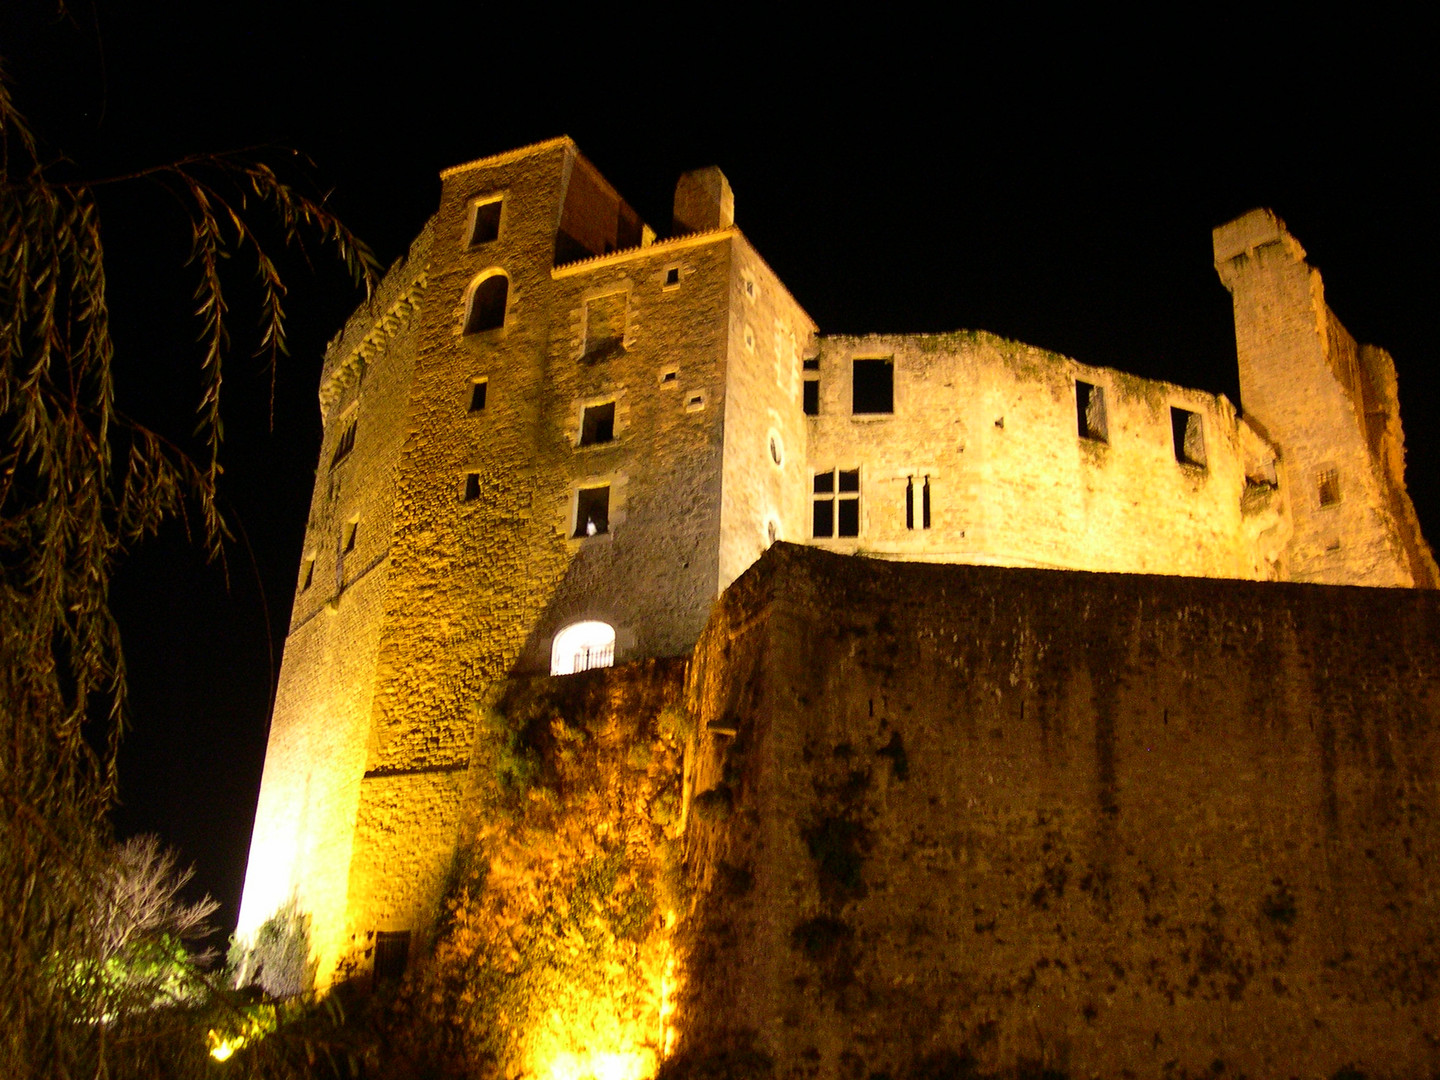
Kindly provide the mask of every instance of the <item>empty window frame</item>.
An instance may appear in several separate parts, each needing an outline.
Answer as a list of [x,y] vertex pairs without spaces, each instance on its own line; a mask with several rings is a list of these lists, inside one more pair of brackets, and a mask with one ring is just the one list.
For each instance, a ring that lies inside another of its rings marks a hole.
[[587,406],[583,408],[579,445],[584,446],[607,443],[613,441],[615,432],[615,401]]
[[575,526],[573,533],[573,538],[582,538],[608,533],[609,507],[610,488],[606,486],[580,489],[577,496]]
[[478,281],[473,288],[469,300],[463,333],[471,334],[503,327],[508,299],[508,278],[502,273],[495,273]]
[[344,428],[333,452],[329,468],[333,469],[350,454],[354,447],[356,437],[357,419],[351,418]]
[[486,406],[488,395],[488,379],[481,378],[472,380],[469,397],[468,412],[472,414],[482,412]]
[[664,288],[669,289],[673,289],[678,287],[680,283],[680,267],[667,267],[664,284]]
[[853,359],[852,372],[852,413],[857,414],[888,414],[894,412],[894,369],[893,358]]
[[1201,415],[1172,405],[1171,410],[1172,438],[1174,453],[1177,461],[1182,464],[1203,468],[1207,465],[1202,420]]
[[302,568],[300,591],[303,592],[309,589],[313,583],[315,563],[315,558],[312,556],[305,558]]
[[[918,522],[918,529],[927,530],[931,527],[931,488],[929,476],[924,475],[918,489],[919,493],[920,512]],[[917,487],[914,476],[909,476],[906,485],[905,505],[906,525],[907,530],[917,529],[916,504]]]
[[343,525],[341,541],[341,555],[355,551],[358,535],[358,520],[353,520]]
[[817,538],[842,537],[856,537],[859,533],[859,521],[860,472],[856,470],[833,470],[815,473],[813,479],[813,502],[812,535]]
[[628,294],[623,291],[587,301],[585,308],[585,337],[583,359],[588,362],[606,359],[623,351]]
[[1078,434],[1080,438],[1101,442],[1108,442],[1108,425],[1103,388],[1077,379],[1075,383]]
[[1338,504],[1341,499],[1341,494],[1337,468],[1321,468],[1316,475],[1319,506],[1324,508]]
[[818,379],[808,379],[803,382],[802,406],[804,415],[815,416],[819,414],[819,389],[820,385]]
[[410,931],[387,932],[376,932],[373,974],[375,984],[397,981],[404,975],[407,968],[411,934]]
[[462,493],[462,501],[468,503],[474,502],[479,500],[481,493],[480,472],[466,472],[464,479]]
[[468,245],[474,247],[493,241],[498,238],[501,218],[502,198],[494,198],[477,202],[472,206]]

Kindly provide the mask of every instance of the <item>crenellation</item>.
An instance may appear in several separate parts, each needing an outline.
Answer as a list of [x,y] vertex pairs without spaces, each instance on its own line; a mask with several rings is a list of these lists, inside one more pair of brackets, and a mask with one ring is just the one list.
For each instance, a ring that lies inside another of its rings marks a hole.
[[[1226,397],[1100,367],[986,333],[825,335],[735,224],[733,191],[718,168],[687,174],[676,191],[674,235],[658,238],[565,137],[444,170],[438,212],[328,348],[319,396],[325,428],[267,757],[239,933],[248,934],[293,894],[312,917],[321,984],[358,969],[376,932],[430,933],[460,825],[479,709],[506,680],[691,653],[720,596],[779,540],[891,560],[1225,579],[1432,587],[1440,580],[1403,485],[1404,449],[1393,363],[1384,351],[1354,342],[1325,305],[1319,276],[1276,216],[1258,210],[1214,231],[1216,268],[1234,301],[1244,415]],[[1001,857],[986,837],[1018,837],[1020,817],[1002,815],[959,844],[969,865]],[[1036,744],[1061,767],[1090,753],[1067,736],[1062,708]],[[1018,757],[995,756],[1006,783],[1027,784]],[[556,656],[581,622],[600,626],[574,653]],[[923,645],[944,665],[970,646],[957,641]],[[994,688],[1005,708],[1034,708],[1002,681]],[[1095,692],[1078,682],[1053,690],[1067,701]],[[1034,651],[1016,640],[1017,681]],[[1205,691],[1182,681],[1175,690],[1192,702]]]

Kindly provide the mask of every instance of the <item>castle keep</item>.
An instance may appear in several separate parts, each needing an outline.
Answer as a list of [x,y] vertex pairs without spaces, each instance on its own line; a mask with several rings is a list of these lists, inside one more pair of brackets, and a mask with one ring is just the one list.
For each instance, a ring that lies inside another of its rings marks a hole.
[[[478,715],[510,680],[690,654],[703,632],[790,649],[838,648],[833,628],[811,641],[789,607],[756,630],[732,604],[707,632],[717,598],[779,541],[895,561],[970,564],[965,590],[1052,590],[1053,570],[1430,590],[1440,577],[1403,484],[1404,449],[1393,364],[1384,350],[1355,342],[1326,305],[1319,275],[1277,216],[1259,209],[1214,230],[1215,267],[1233,298],[1243,415],[1224,397],[1093,366],[985,333],[825,336],[735,225],[734,195],[716,168],[682,176],[665,237],[648,227],[564,137],[446,170],[437,214],[327,350],[319,394],[325,430],[262,784],[238,933],[246,936],[293,897],[309,916],[322,984],[431,929],[465,812]],[[693,711],[714,721],[693,748],[685,799],[721,783],[725,738],[799,777],[802,743],[885,747],[891,735],[854,711],[868,675],[850,680],[841,734],[773,724],[748,741],[721,688],[691,685]],[[1321,604],[1290,590],[1271,612],[1264,586],[1147,580],[1115,586],[1139,612],[1159,605],[1171,629],[1188,626],[1178,595],[1199,588],[1229,648],[1248,648],[1244,626],[1270,626],[1265,641],[1294,641],[1290,610]],[[780,976],[725,958],[748,1030],[778,1041]],[[823,913],[786,894],[779,839],[755,856],[758,895],[848,927],[844,894],[829,894]],[[1011,749],[1000,755],[1020,787],[1063,787],[1065,735],[1041,722],[1032,777]],[[1003,839],[986,855],[986,829],[1012,830],[1030,811],[1016,794],[996,820],[966,836],[962,864],[1043,857]],[[1093,822],[1104,873],[1123,879],[1125,830],[1107,810]],[[929,774],[917,764],[913,786],[993,783],[978,764]],[[755,797],[782,822],[800,813],[768,772]],[[872,906],[848,933],[890,934],[902,908]],[[1076,720],[1085,691],[1071,685],[1046,691],[1056,716]],[[1433,603],[1396,592],[1425,633],[1431,633]],[[1117,806],[1113,714],[1108,765],[1099,801]],[[1404,690],[1394,707],[1413,725],[1425,694]],[[884,822],[914,823],[892,805],[865,826],[874,835]],[[1085,576],[1081,601],[1098,603],[1107,579]],[[912,707],[921,700],[915,671],[896,674]],[[1014,612],[974,634],[1021,632]],[[975,1003],[953,989],[937,992],[959,1015]],[[1428,653],[1396,678],[1431,679]],[[905,663],[939,655],[906,638]],[[986,669],[1009,708],[1014,682]],[[709,836],[710,854],[752,843]],[[846,610],[806,601],[835,626]],[[979,690],[951,671],[957,701]],[[1372,592],[1358,607],[1372,617],[1387,601]],[[1294,1017],[1265,1013],[1265,1023],[1289,1033]],[[1095,885],[1103,913],[1126,906]],[[796,663],[793,650],[768,659],[778,672]],[[1233,723],[1260,746],[1240,704]],[[903,981],[903,949],[884,960]],[[1433,776],[1417,779],[1433,807]],[[977,899],[976,924],[995,915]],[[773,715],[799,716],[790,698]],[[885,591],[867,578],[856,595]]]

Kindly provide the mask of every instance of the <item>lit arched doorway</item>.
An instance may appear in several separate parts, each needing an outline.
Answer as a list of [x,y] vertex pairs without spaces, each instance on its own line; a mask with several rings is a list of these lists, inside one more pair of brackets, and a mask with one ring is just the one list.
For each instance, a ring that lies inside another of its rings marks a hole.
[[609,625],[599,621],[584,621],[569,625],[556,634],[552,648],[551,675],[564,675],[614,665],[615,630]]

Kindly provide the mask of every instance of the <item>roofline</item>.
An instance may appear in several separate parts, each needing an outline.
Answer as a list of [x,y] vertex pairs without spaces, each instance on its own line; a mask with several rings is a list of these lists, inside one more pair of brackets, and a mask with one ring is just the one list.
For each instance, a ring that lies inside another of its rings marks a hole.
[[442,169],[439,174],[442,181],[456,174],[482,167],[491,167],[503,164],[542,152],[566,146],[578,155],[579,151],[573,139],[567,135],[561,135],[556,137]]

